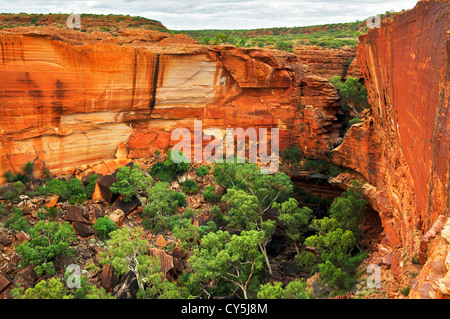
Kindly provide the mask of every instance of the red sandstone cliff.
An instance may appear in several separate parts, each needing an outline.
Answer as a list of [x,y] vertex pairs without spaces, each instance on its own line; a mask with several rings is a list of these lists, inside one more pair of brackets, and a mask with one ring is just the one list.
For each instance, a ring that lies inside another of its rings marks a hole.
[[[302,76],[302,71],[295,55],[278,51],[242,50],[231,47],[204,47],[172,37],[165,36],[146,44],[138,38],[155,37],[155,30],[132,35],[127,31],[121,38],[107,37],[97,42],[95,35],[66,30],[60,33],[50,28],[16,29],[0,34],[1,51],[0,56],[0,104],[1,143],[0,148],[0,176],[7,170],[19,171],[27,161],[40,160],[54,173],[70,172],[76,167],[95,164],[114,159],[119,150],[122,157],[141,158],[148,156],[155,149],[165,150],[169,147],[171,130],[180,126],[192,128],[194,119],[202,119],[204,128],[211,127],[222,129],[229,127],[280,127],[281,147],[291,144],[291,130],[297,109]],[[117,41],[126,41],[125,45],[117,45]]]
[[384,213],[380,213],[388,243],[393,251],[394,271],[401,272],[400,255],[404,253],[411,257],[416,252],[417,244],[420,239],[415,230],[423,234],[428,231],[440,215],[449,217],[450,199],[449,162],[450,156],[450,131],[449,108],[450,90],[449,77],[450,41],[450,3],[446,1],[420,1],[414,9],[396,16],[389,22],[383,23],[382,28],[375,28],[360,37],[360,44],[357,51],[357,59],[365,79],[371,105],[371,116],[362,124],[353,126],[340,146],[332,152],[333,160],[337,163],[349,167],[362,174],[378,190],[377,195],[390,199]]

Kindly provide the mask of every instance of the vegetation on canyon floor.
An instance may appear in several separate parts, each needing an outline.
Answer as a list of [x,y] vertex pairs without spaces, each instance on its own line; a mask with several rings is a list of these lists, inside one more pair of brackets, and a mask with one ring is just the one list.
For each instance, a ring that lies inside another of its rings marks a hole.
[[[260,174],[259,166],[247,162],[194,166],[186,163],[176,164],[168,157],[157,161],[146,171],[137,164],[121,167],[116,172],[116,180],[109,189],[125,204],[139,197],[140,208],[129,214],[137,220],[134,225],[117,225],[106,215],[95,219],[91,226],[94,232],[89,238],[102,244],[103,249],[98,253],[95,265],[84,265],[82,284],[72,290],[65,284],[70,273],[69,265],[75,254],[74,245],[81,240],[74,228],[64,217],[68,210],[61,209],[65,205],[82,207],[91,201],[92,187],[100,176],[94,175],[84,183],[74,177],[65,180],[52,178],[48,174],[44,180],[33,178],[33,163],[28,163],[23,175],[7,173],[9,183],[4,186],[11,190],[2,192],[1,219],[4,227],[16,233],[25,233],[28,239],[14,248],[20,259],[19,269],[31,264],[40,279],[33,287],[15,286],[10,293],[13,298],[114,298],[111,292],[106,290],[93,280],[92,270],[110,265],[121,278],[131,271],[136,278],[138,287],[135,298],[205,298],[209,297],[248,298],[309,298],[335,296],[351,290],[356,281],[357,267],[367,256],[360,244],[362,235],[358,227],[366,204],[358,192],[360,185],[355,184],[332,202],[308,195],[296,188],[284,172],[268,175]],[[180,248],[187,266],[174,278],[166,278],[161,270],[159,257],[149,254],[148,250],[152,245],[148,239],[151,233],[173,239],[164,251],[168,253]],[[293,251],[282,257],[295,271],[286,277],[276,261],[273,244],[275,236],[283,236]],[[50,208],[44,205],[32,214],[22,205],[25,198],[59,195],[59,204]],[[306,162],[295,147],[282,153],[287,162]],[[202,197],[203,205],[189,207],[193,197]],[[179,179],[184,174],[196,176],[198,183],[192,179]],[[305,280],[317,274],[313,284]],[[211,182],[209,186],[200,182],[207,179]],[[319,213],[318,207],[327,211]]]

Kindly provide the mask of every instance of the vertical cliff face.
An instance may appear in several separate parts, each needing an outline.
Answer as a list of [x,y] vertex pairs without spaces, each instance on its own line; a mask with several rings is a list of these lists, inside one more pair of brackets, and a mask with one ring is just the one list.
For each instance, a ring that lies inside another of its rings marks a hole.
[[449,179],[450,137],[449,102],[450,97],[449,70],[450,46],[450,3],[446,1],[420,1],[414,9],[396,16],[390,21],[360,37],[360,44],[357,51],[357,59],[365,79],[371,105],[371,117],[364,125],[353,126],[340,146],[332,152],[334,160],[342,165],[350,167],[364,175],[383,195],[390,199],[383,222],[390,246],[395,249],[401,247],[407,253],[412,254],[416,240],[414,234],[416,229],[424,233],[429,230],[440,214],[448,217],[450,205],[450,183]]
[[1,140],[0,149],[0,175],[9,170],[18,173],[27,161],[40,160],[55,174],[73,171],[77,167],[114,159],[118,153],[131,159],[147,157],[156,149],[167,150],[171,144],[170,136],[173,129],[181,126],[192,130],[194,119],[203,120],[204,128],[213,127],[218,128],[279,127],[281,148],[292,144],[292,129],[301,89],[302,69],[295,55],[278,51],[242,50],[231,47],[207,47],[185,44],[179,45],[127,46],[105,43],[72,44],[70,40],[55,39],[53,33],[37,34],[26,32],[22,34],[0,34],[0,72],[1,102],[0,117]]

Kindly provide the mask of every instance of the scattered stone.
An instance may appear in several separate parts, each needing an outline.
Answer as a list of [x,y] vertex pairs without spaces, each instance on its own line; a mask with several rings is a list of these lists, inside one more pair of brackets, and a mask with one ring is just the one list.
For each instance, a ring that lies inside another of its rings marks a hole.
[[118,200],[112,205],[113,209],[119,209],[121,210],[127,215],[137,208],[140,204],[141,206],[141,201],[135,196],[133,196],[130,201],[127,202],[123,200]]
[[75,231],[79,236],[84,237],[88,237],[95,234],[95,232],[90,226],[85,223],[81,222],[73,222],[73,227]]
[[19,232],[15,235],[16,237],[16,239],[20,244],[24,242],[25,241],[31,240],[30,239],[30,237],[25,233],[21,231]]
[[160,234],[157,238],[155,243],[156,247],[163,249],[168,245],[166,244],[168,244],[166,240],[162,234]]
[[154,248],[150,248],[149,251],[149,255],[158,257],[160,261],[161,269],[163,273],[166,277],[171,270],[175,271],[174,266],[173,257],[168,254],[164,251],[160,249]]
[[108,215],[109,219],[113,221],[118,227],[122,225],[124,221],[125,217],[125,213],[120,209],[116,209],[115,211]]
[[11,278],[7,275],[2,273],[0,273],[0,292],[1,292],[12,282]]
[[47,199],[46,206],[50,208],[51,207],[52,207],[56,206],[59,199],[59,196],[58,195],[54,195],[52,196],[51,196]]
[[116,176],[113,174],[109,175],[107,175],[100,177],[97,181],[95,189],[93,194],[92,197],[94,200],[103,200],[111,203],[116,196],[110,189],[110,188],[117,180]]
[[88,220],[83,216],[87,213],[86,212],[83,207],[73,205],[69,205],[66,213],[63,217],[63,219],[68,221],[81,223],[90,224],[89,220]]
[[100,276],[102,284],[102,287],[109,291],[110,290],[117,285],[118,281],[118,277],[115,274],[114,269],[110,264],[106,264],[103,268]]
[[114,296],[118,299],[136,299],[136,295],[139,289],[139,288],[135,274],[130,271],[125,275],[121,278],[117,285],[113,288],[112,295]]

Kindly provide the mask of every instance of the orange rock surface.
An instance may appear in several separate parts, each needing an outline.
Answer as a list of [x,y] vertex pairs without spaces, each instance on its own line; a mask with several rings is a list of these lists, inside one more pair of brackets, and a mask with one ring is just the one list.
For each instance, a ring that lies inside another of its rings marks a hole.
[[360,44],[357,51],[357,58],[367,86],[371,105],[371,114],[364,124],[353,126],[340,146],[332,152],[333,159],[339,164],[349,167],[362,174],[381,193],[388,197],[391,213],[381,217],[385,231],[389,236],[389,243],[394,255],[393,272],[400,269],[400,256],[403,252],[412,257],[420,237],[415,235],[416,230],[423,234],[427,232],[440,215],[448,216],[450,205],[450,169],[450,128],[449,111],[450,89],[449,81],[450,39],[450,3],[446,1],[419,1],[415,8],[398,15],[389,21],[383,22],[382,27],[369,30],[368,34],[360,36]]
[[[2,50],[0,56],[1,79],[0,110],[1,141],[0,150],[0,177],[8,170],[19,172],[26,162],[38,159],[54,174],[71,172],[76,168],[109,163],[117,158],[142,158],[152,154],[157,149],[165,151],[175,142],[170,139],[174,127],[193,128],[194,119],[203,119],[203,128],[274,127],[280,128],[281,148],[293,143],[291,133],[300,95],[302,68],[295,55],[282,52],[253,49],[243,50],[232,47],[204,47],[185,40],[177,44],[178,35],[169,41],[169,36],[161,37],[159,42],[138,40],[154,35],[155,30],[123,31],[120,39],[108,36],[96,41],[94,32],[87,34],[65,29],[59,33],[50,27],[20,27],[1,32],[0,39]],[[127,44],[117,45],[119,40],[124,40]]]

